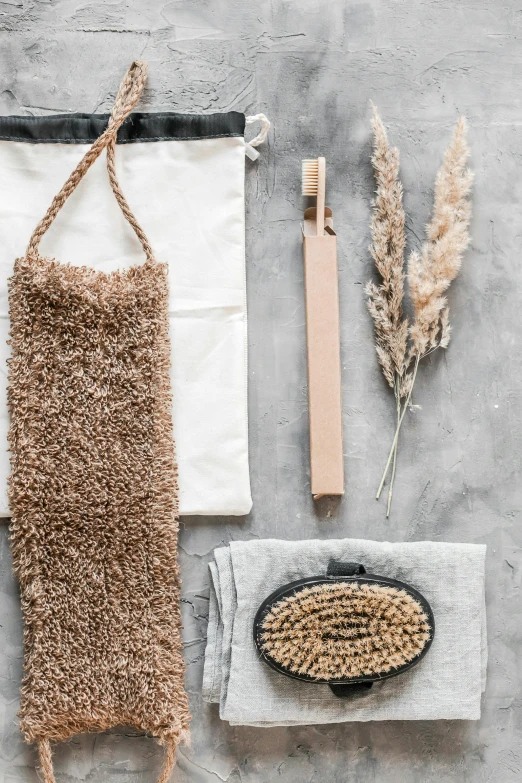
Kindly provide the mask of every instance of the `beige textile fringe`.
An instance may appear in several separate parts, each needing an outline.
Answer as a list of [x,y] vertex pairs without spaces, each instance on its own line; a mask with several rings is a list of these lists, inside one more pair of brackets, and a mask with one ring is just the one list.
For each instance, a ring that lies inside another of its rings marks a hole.
[[[12,515],[11,541],[15,569],[20,582],[24,625],[24,674],[21,692],[20,724],[26,739],[37,743],[44,783],[54,783],[51,744],[78,733],[100,731],[126,724],[153,735],[165,748],[165,763],[158,783],[167,783],[174,766],[176,744],[187,736],[190,717],[184,684],[177,551],[177,480],[171,410],[167,265],[158,263],[118,184],[114,160],[116,132],[138,101],[147,75],[146,63],[134,62],[122,83],[108,127],[78,164],[31,237],[26,256],[16,260],[9,286],[12,355],[9,366],[9,385],[11,472],[9,492]],[[40,257],[39,241],[81,179],[106,147],[110,183],[124,214],[142,244],[146,258],[144,265],[109,274]]]

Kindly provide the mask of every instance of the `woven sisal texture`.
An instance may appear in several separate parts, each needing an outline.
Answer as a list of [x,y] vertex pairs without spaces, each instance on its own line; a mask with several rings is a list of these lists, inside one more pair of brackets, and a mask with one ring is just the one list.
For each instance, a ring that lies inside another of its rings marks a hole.
[[[160,783],[166,782],[174,764],[176,743],[187,735],[189,720],[182,653],[177,554],[177,483],[171,410],[167,264],[157,264],[144,234],[119,188],[113,161],[116,131],[137,101],[146,77],[146,64],[137,61],[124,78],[107,131],[93,145],[63,187],[32,236],[26,257],[17,259],[9,286],[12,358],[9,363],[9,385],[11,472],[9,493],[12,516],[12,545],[14,566],[20,582],[24,624],[24,675],[21,694],[20,724],[27,740],[38,742],[44,783],[54,783],[50,744],[77,733],[99,731],[123,724],[152,734],[168,747]],[[44,258],[37,253],[39,240],[89,167],[108,145],[109,180],[125,216],[143,245],[147,261],[141,266],[109,274]]]
[[180,629],[176,507],[177,492],[170,407],[166,265],[148,264],[111,275],[36,258],[17,260],[10,284],[11,339],[10,388],[12,473],[10,485],[13,557],[21,588],[25,627],[25,670],[21,700],[21,726],[28,740],[62,740],[77,732],[101,730],[127,723],[163,739],[178,737],[188,726]]

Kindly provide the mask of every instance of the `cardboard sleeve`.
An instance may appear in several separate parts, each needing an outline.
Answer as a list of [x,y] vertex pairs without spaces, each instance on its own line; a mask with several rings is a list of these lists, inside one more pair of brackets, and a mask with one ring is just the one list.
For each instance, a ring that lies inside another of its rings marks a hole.
[[310,234],[312,222],[306,220],[312,211],[307,209],[303,236],[305,284],[310,442],[311,477],[311,488],[313,496],[344,495],[344,470],[342,430],[339,301],[338,286],[337,239],[331,225],[331,212],[327,210],[326,231],[324,237]]

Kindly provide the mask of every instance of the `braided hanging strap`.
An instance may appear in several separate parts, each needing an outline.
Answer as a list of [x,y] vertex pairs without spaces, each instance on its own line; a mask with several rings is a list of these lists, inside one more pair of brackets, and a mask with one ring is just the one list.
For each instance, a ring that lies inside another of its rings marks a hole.
[[[108,125],[108,131],[116,126],[116,132],[121,124],[120,118],[123,114],[123,120],[127,115],[126,108],[131,100],[134,107],[143,88],[147,75],[147,64],[142,61],[135,61],[129,70],[119,89]],[[115,163],[116,140],[117,132],[109,137],[107,148],[107,168],[111,186],[116,199],[124,215],[140,241],[148,261],[154,262],[153,252],[146,235],[136,219],[120,187],[117,177]],[[140,81],[133,77],[131,72],[134,67],[140,70]],[[137,86],[140,86],[135,101],[134,96]]]
[[[40,767],[42,775],[43,783],[56,783],[56,781],[53,770],[52,756],[51,747],[48,739],[38,741],[38,748]],[[165,744],[165,757],[162,771],[158,779],[158,783],[168,783],[173,772],[176,760],[176,742],[170,741]]]
[[166,742],[165,751],[165,757],[163,769],[158,780],[158,783],[168,783],[174,768],[176,760],[176,743],[172,741]]
[[116,172],[115,158],[116,144],[116,135],[110,138],[107,147],[107,169],[111,186],[115,197],[126,219],[132,227],[142,246],[147,259],[150,263],[154,262],[153,252],[145,233],[136,219],[120,187]]
[[48,739],[38,741],[38,749],[40,766],[44,783],[55,783],[55,779],[53,771],[52,756],[50,743]]
[[65,202],[76,188],[83,177],[105,148],[112,143],[112,163],[108,166],[112,189],[125,217],[135,232],[143,248],[148,261],[154,262],[151,246],[129,207],[117,181],[114,164],[114,150],[117,134],[119,128],[135,107],[143,90],[147,77],[148,68],[146,62],[137,60],[132,63],[123,80],[118,91],[112,113],[107,127],[103,134],[96,140],[78,164],[52,202],[44,217],[36,227],[31,237],[27,250],[27,256],[37,256],[39,244],[43,236],[49,228]]

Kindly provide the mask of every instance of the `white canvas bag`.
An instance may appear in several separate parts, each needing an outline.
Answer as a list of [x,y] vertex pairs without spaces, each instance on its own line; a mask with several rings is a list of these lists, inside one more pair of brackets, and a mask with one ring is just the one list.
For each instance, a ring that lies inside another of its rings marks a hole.
[[[236,112],[209,115],[135,114],[119,129],[117,162],[118,178],[132,208],[149,239],[158,260],[170,264],[170,317],[172,356],[173,417],[179,468],[180,514],[243,515],[251,509],[248,457],[247,386],[247,336],[244,205],[245,152],[256,155],[244,139],[245,116]],[[0,309],[0,516],[8,516],[7,479],[10,470],[7,449],[8,419],[6,397],[9,319],[7,297],[7,280],[11,276],[13,259],[24,254],[26,239],[67,176],[107,124],[108,115],[73,114],[38,117],[0,117]],[[104,155],[92,167],[42,241],[42,255],[68,258],[76,265],[95,265],[106,271],[141,263],[141,248],[108,187]]]

